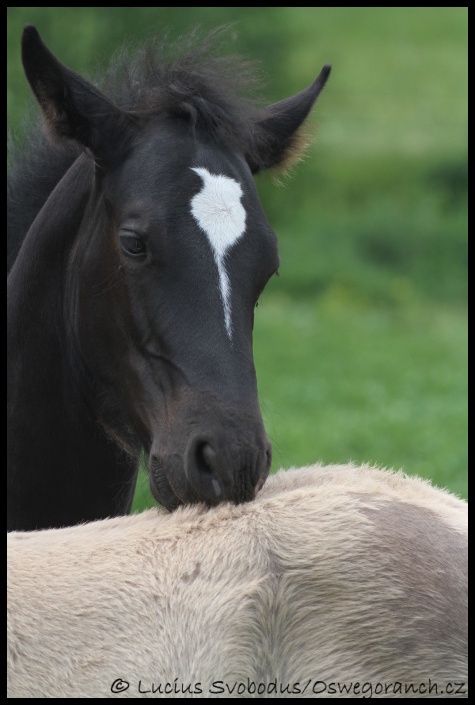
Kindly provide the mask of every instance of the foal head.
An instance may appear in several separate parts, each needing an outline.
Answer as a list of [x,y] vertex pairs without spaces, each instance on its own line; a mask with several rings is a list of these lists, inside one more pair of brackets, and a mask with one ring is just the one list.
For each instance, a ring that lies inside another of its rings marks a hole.
[[199,52],[166,66],[146,55],[141,64],[130,65],[113,99],[58,61],[42,42],[35,28],[26,27],[23,36],[23,61],[26,75],[40,105],[50,134],[77,143],[90,158],[91,192],[75,243],[68,255],[64,305],[81,360],[92,383],[93,410],[106,433],[123,445],[142,446],[149,457],[150,485],[155,499],[169,508],[195,500],[213,504],[226,500],[237,502],[250,500],[265,482],[271,463],[271,448],[260,413],[252,348],[254,309],[260,293],[279,266],[278,243],[260,204],[252,174],[284,163],[295,148],[299,130],[326,82],[331,67],[325,66],[316,81],[301,93],[263,109],[235,95],[240,66],[221,71],[220,59],[206,63]]

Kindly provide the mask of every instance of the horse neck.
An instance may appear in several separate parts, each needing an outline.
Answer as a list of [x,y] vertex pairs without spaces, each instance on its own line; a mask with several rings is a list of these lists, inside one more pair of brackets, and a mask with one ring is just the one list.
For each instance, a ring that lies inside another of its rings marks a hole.
[[16,144],[12,142],[8,147],[9,157],[7,167],[7,274],[11,270],[23,242],[33,222],[54,189],[78,157],[78,148],[71,144],[63,142],[59,148],[46,138],[41,128],[34,126],[28,135],[26,144]]
[[[7,339],[8,361],[8,382],[10,390],[14,390],[10,403],[10,408],[19,409],[19,400],[24,396],[24,400],[44,397],[45,385],[51,382],[54,374],[57,380],[53,387],[59,388],[61,378],[68,378],[64,356],[64,326],[62,331],[63,307],[62,295],[65,261],[70,244],[76,234],[91,189],[92,163],[84,156],[80,156],[53,191],[31,226],[24,240],[7,280],[8,306],[8,332]],[[45,408],[44,419],[48,413]]]
[[9,528],[22,530],[74,523],[129,512],[137,469],[137,459],[128,456],[118,449],[97,426],[87,394],[80,387],[69,348],[71,332],[65,314],[64,290],[68,256],[74,244],[91,192],[93,165],[84,156],[75,162],[55,189],[36,218],[26,236],[7,280],[8,298],[8,379],[7,402],[8,428],[8,500]]
[[81,155],[74,162],[53,190],[34,220],[24,238],[19,252],[8,278],[9,289],[23,289],[25,278],[31,283],[45,270],[50,272],[67,245],[67,240],[75,236],[77,229],[72,224],[79,224],[90,192],[93,175],[93,164],[85,155]]

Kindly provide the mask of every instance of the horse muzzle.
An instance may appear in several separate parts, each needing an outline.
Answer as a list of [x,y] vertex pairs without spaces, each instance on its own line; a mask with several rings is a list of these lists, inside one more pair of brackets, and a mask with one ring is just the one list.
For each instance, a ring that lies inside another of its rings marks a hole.
[[179,442],[170,446],[170,436],[167,434],[167,447],[161,446],[160,442],[153,444],[149,463],[151,492],[156,500],[171,511],[181,504],[203,502],[211,506],[228,501],[238,504],[252,500],[263,486],[269,473],[272,457],[272,450],[261,420],[256,420],[252,426],[244,431],[235,427],[231,429],[221,426],[213,430],[208,427],[206,431],[197,430],[190,434],[181,447]]

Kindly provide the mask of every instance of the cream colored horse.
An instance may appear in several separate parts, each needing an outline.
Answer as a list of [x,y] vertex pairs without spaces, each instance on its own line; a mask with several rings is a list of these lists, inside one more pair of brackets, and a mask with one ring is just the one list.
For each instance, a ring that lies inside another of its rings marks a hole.
[[253,502],[236,506],[228,503],[209,510],[200,505],[180,508],[172,514],[155,509],[139,514],[64,529],[8,534],[8,697],[20,697],[404,697],[467,696],[467,502],[420,479],[364,466],[315,466],[276,473]]

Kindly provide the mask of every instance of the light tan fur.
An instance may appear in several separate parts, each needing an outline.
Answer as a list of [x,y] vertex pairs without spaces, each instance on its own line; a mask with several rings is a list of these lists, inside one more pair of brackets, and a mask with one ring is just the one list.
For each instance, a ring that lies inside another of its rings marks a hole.
[[65,529],[8,534],[8,697],[330,697],[435,697],[452,688],[460,698],[467,695],[467,502],[420,479],[367,466],[317,466],[281,471],[270,478],[254,502],[237,506],[225,504],[209,510],[200,505],[184,507],[171,514],[157,510]]

